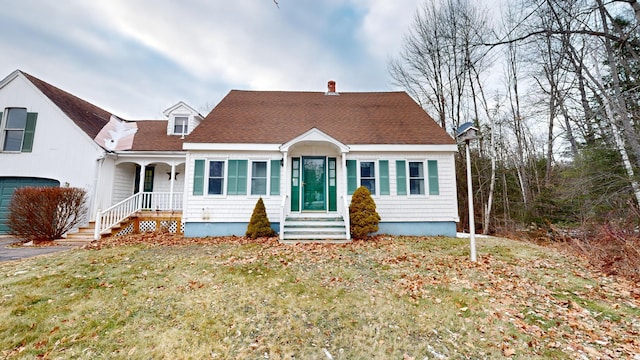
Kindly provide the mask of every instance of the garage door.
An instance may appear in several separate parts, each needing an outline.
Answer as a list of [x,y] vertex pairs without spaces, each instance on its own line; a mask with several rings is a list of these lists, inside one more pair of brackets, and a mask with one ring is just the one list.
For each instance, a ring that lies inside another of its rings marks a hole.
[[9,215],[8,208],[15,189],[18,188],[30,186],[36,186],[40,187],[45,186],[60,186],[59,182],[55,180],[39,178],[19,177],[0,177],[0,234],[6,234],[10,231],[7,225],[7,219]]

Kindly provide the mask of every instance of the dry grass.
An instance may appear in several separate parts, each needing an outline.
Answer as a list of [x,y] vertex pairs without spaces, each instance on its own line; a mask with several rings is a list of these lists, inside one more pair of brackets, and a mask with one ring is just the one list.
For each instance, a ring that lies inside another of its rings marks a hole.
[[503,239],[479,239],[479,263],[469,264],[467,240],[443,238],[409,238],[385,239],[341,245],[282,245],[273,240],[219,239],[190,240],[185,246],[179,238],[162,235],[147,235],[121,240],[91,250],[78,250],[25,260],[0,264],[0,319],[0,355],[7,358],[172,358],[255,359],[488,358],[505,357],[524,358],[629,357],[640,354],[639,292],[626,283],[587,270],[582,261],[534,245]]

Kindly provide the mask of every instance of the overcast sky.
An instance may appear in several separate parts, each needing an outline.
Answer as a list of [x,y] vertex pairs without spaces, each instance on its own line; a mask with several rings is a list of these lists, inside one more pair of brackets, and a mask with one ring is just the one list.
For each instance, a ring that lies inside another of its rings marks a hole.
[[47,1],[43,0],[0,1],[0,79],[19,69],[127,119],[163,119],[162,111],[182,100],[200,111],[212,107],[231,89],[326,91],[327,80],[336,80],[338,91],[394,91],[387,69],[388,58],[398,55],[402,40],[423,0],[278,0],[279,7],[271,0],[90,0]]

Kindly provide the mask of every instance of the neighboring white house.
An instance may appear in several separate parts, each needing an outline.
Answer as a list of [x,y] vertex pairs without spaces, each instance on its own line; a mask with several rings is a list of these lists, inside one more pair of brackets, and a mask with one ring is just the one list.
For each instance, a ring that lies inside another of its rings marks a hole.
[[17,69],[0,82],[0,234],[7,233],[7,207],[15,188],[32,185],[81,187],[88,191],[89,220],[98,223],[96,237],[123,218],[140,209],[170,210],[175,214],[181,214],[185,237],[244,235],[256,201],[262,196],[272,225],[283,239],[349,239],[348,207],[352,192],[362,184],[371,190],[381,218],[380,233],[414,235],[455,235],[458,218],[454,158],[457,148],[455,141],[404,92],[337,93],[332,81],[327,92],[232,91],[204,118],[195,110],[181,101],[165,111],[166,120],[124,120],[115,115]]
[[99,209],[103,210],[138,193],[140,189],[157,194],[144,199],[144,206],[182,208],[182,193],[184,185],[184,165],[186,154],[181,148],[185,135],[202,121],[202,116],[195,110],[181,102],[166,111],[167,120],[125,121],[100,108],[24,72],[16,70],[0,82],[0,235],[9,231],[6,223],[8,206],[15,188],[36,185],[83,187],[88,192],[89,220],[94,220]]
[[183,148],[187,151],[185,201],[183,212],[184,234],[189,237],[233,235],[243,235],[258,198],[262,197],[273,228],[280,232],[281,239],[331,238],[348,239],[348,207],[353,191],[362,184],[371,191],[381,218],[379,233],[413,235],[455,235],[458,218],[454,158],[457,148],[454,139],[435,123],[421,107],[404,92],[337,93],[334,82],[329,82],[328,92],[231,91],[187,138]]

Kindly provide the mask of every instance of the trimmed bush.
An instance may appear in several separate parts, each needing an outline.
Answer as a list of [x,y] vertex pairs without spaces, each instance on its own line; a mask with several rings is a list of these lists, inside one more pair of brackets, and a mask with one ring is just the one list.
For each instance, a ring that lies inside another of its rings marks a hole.
[[271,237],[276,235],[276,233],[271,227],[270,222],[268,218],[266,213],[266,209],[263,201],[261,197],[260,197],[254,209],[247,229],[246,236],[252,239],[260,237]]
[[86,220],[87,211],[86,204],[86,191],[80,188],[58,187],[24,187],[16,189],[8,208],[9,212],[8,225],[11,234],[26,240],[47,241],[58,239],[81,223]]
[[350,225],[350,229],[352,238],[361,239],[368,237],[370,233],[378,232],[378,225],[381,218],[376,211],[376,205],[369,191],[366,187],[362,186],[355,190],[349,207]]

